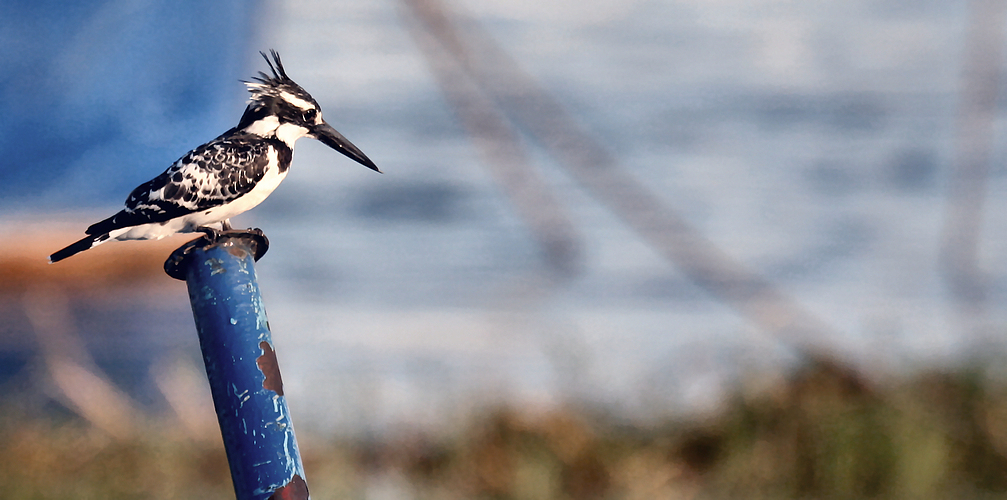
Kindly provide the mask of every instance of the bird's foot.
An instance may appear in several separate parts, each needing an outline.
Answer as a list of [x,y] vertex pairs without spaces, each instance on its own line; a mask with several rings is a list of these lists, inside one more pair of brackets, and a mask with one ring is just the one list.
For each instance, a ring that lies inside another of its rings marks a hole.
[[238,229],[232,229],[229,224],[222,230],[207,226],[196,227],[196,231],[203,233],[208,245],[213,245],[227,238],[249,238],[254,241],[257,246],[257,250],[255,252],[257,261],[263,255],[268,248],[268,240],[262,230],[258,228],[249,228],[244,230]]
[[220,239],[224,232],[213,227],[205,226],[201,226],[197,228],[196,227],[196,231],[203,233],[206,240],[211,243],[216,243]]

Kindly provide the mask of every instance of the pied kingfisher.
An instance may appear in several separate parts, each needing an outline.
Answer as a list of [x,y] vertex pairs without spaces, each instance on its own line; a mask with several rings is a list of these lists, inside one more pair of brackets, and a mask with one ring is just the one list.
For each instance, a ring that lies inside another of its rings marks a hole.
[[222,230],[230,230],[229,219],[258,205],[277,187],[287,174],[296,140],[302,137],[314,138],[367,167],[379,172],[375,164],[360,150],[324,121],[319,105],[306,91],[287,76],[276,50],[271,50],[272,62],[265,53],[260,52],[272,72],[271,76],[261,72],[252,81],[244,82],[252,96],[237,126],[212,141],[196,148],[178,160],[160,175],[134,189],[125,202],[125,208],[114,215],[87,228],[86,237],[49,256],[51,264],[110,240],[159,239],[179,232],[216,231],[211,225],[219,224]]

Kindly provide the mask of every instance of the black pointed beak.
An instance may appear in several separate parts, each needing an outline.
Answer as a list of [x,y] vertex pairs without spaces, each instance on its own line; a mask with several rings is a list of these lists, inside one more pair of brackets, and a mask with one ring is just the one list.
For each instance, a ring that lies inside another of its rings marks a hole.
[[312,126],[311,136],[339,152],[359,163],[375,171],[380,172],[377,166],[359,149],[332,127],[325,122]]

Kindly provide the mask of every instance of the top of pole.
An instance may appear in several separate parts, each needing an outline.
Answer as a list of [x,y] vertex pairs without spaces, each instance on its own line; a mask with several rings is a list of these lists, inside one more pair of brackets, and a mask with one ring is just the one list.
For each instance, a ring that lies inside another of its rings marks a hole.
[[168,276],[185,282],[187,261],[193,251],[197,249],[203,250],[218,247],[224,248],[232,252],[245,252],[247,247],[251,251],[256,262],[268,251],[269,242],[262,230],[257,229],[218,231],[193,240],[175,250],[165,262],[164,269]]

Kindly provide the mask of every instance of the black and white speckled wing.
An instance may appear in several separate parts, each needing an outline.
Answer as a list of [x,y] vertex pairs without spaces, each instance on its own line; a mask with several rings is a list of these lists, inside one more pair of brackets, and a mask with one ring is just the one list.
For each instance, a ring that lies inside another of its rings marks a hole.
[[85,233],[92,235],[100,235],[117,229],[151,223],[160,223],[192,213],[210,209],[230,202],[249,192],[265,174],[268,163],[268,143],[251,136],[235,136],[226,138],[221,137],[192,151],[177,161],[163,173],[133,190],[127,199],[123,210],[111,217],[89,227]]

